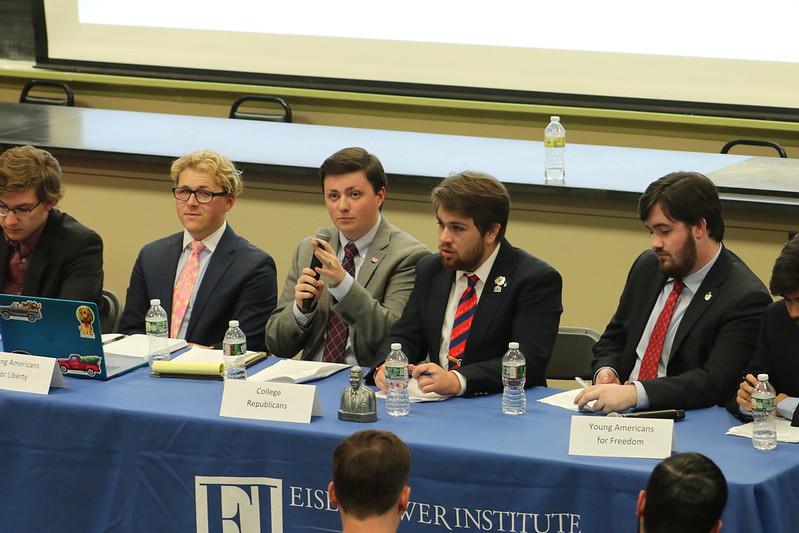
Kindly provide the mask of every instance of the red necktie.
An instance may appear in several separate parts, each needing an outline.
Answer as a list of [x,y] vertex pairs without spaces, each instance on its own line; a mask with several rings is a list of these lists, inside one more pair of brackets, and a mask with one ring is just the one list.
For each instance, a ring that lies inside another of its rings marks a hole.
[[683,279],[675,279],[673,288],[667,299],[666,303],[657,320],[652,332],[639,372],[638,380],[647,380],[656,378],[659,363],[666,335],[673,313],[678,298],[684,286]]
[[477,302],[475,286],[479,278],[475,275],[466,276],[468,284],[459,301],[454,320],[450,339],[450,343],[448,353],[448,362],[449,370],[454,370],[460,368],[461,364],[461,357],[465,349],[466,341],[468,337]]
[[[345,363],[344,353],[348,336],[348,324],[334,312],[331,310],[329,316],[326,331],[325,342],[322,361],[326,362]],[[343,268],[352,276],[354,276],[354,258],[358,251],[356,245],[350,242],[345,246],[342,264]]]

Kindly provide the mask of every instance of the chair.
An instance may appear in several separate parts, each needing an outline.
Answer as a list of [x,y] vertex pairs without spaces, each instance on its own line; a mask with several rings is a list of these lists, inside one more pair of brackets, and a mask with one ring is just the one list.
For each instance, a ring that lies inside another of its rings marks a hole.
[[118,331],[122,310],[120,301],[117,295],[112,291],[108,289],[103,289],[102,294],[103,306],[100,311],[101,331],[105,333],[112,333]]
[[[238,98],[233,104],[230,111],[229,118],[239,119],[256,120],[291,123],[293,120],[292,112],[289,104],[279,97],[256,95],[248,95]],[[250,102],[266,103],[277,104],[282,107],[283,113],[272,114],[238,111],[239,108],[242,104]]]
[[726,143],[722,148],[720,152],[722,154],[727,154],[733,146],[740,145],[761,146],[774,148],[778,153],[781,158],[787,158],[787,154],[781,145],[772,141],[749,139],[735,139]]
[[[22,90],[19,101],[21,103],[69,106],[74,106],[74,95],[71,89],[67,84],[60,82],[36,80],[32,80],[25,85]],[[49,96],[33,96],[29,94],[33,89],[40,89],[43,88],[61,90],[65,93],[64,97],[60,98]]]
[[560,326],[551,358],[546,371],[546,379],[573,380],[576,376],[588,380],[594,378],[591,366],[593,358],[593,346],[600,339],[600,334],[595,330],[588,328]]

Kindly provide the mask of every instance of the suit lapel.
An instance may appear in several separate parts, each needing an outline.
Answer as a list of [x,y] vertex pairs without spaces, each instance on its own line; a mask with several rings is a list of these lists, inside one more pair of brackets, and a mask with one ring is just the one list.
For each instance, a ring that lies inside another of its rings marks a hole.
[[432,275],[429,285],[429,294],[427,300],[428,304],[421,314],[426,323],[430,324],[430,334],[427,339],[434,338],[438,340],[435,344],[431,344],[428,348],[433,357],[432,361],[437,362],[439,350],[442,342],[441,336],[441,332],[450,292],[455,278],[455,272],[447,269],[439,261],[437,266],[438,270]]
[[[504,301],[513,292],[514,274],[517,264],[513,247],[507,240],[503,239],[495,261],[488,277],[485,282],[470,329],[463,356],[461,361],[468,361],[470,357],[479,346],[490,327],[493,320]],[[504,286],[501,291],[495,292],[493,287],[503,285],[496,282],[500,277],[504,277]]]
[[714,303],[721,284],[726,280],[731,264],[726,248],[723,248],[716,262],[705,277],[696,294],[694,294],[677,330],[670,354],[675,354],[682,342],[707,309]]
[[168,275],[162,276],[157,276],[157,285],[152,292],[152,294],[161,295],[161,304],[167,313],[171,325],[172,300],[175,282],[177,275],[177,267],[182,250],[183,234],[182,232],[175,235],[168,243],[165,252],[165,259],[166,263],[163,271]]
[[218,285],[233,262],[236,247],[235,240],[236,236],[230,225],[228,225],[214,252],[212,254],[198,290],[196,299],[192,307],[192,312],[186,333],[187,338],[191,337],[195,328],[201,317],[201,313],[195,313],[196,310],[201,310],[205,308],[209,300],[213,295]]
[[365,256],[358,273],[357,282],[365,288],[374,273],[378,265],[386,255],[386,249],[390,243],[390,227],[388,222],[383,217],[373,240]]
[[[41,279],[43,275],[47,270],[50,258],[51,249],[59,243],[54,243],[56,230],[59,225],[63,215],[58,209],[52,209],[49,214],[43,231],[32,255],[30,264],[25,274],[22,289],[22,294],[36,295],[41,293]],[[7,261],[7,256],[6,256],[3,267],[5,270]]]

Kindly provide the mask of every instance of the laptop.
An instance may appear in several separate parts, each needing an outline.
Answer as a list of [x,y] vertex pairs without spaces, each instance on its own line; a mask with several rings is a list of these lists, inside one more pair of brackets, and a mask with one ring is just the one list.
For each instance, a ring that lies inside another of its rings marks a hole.
[[147,358],[104,354],[100,325],[100,317],[96,303],[4,294],[0,294],[0,347],[2,351],[57,358],[61,374],[104,380],[120,375],[147,364]]

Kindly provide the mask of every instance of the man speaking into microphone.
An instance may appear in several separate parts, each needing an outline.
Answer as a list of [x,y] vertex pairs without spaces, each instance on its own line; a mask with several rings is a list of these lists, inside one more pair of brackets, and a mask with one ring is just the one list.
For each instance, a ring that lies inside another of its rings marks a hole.
[[416,262],[429,253],[422,243],[389,223],[381,212],[386,193],[386,176],[379,159],[362,148],[353,147],[340,150],[325,160],[320,169],[321,183],[327,209],[334,227],[318,229],[316,236],[306,238],[297,245],[279,302],[266,327],[267,346],[270,353],[283,357],[292,357],[302,350],[302,359],[373,366],[375,353],[404,308],[414,284]]

